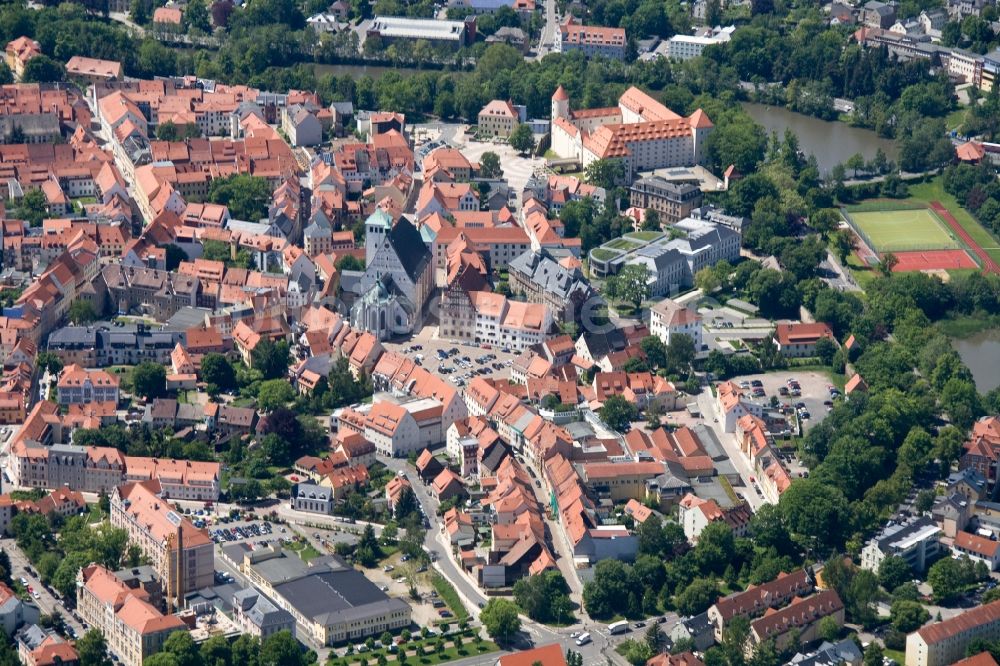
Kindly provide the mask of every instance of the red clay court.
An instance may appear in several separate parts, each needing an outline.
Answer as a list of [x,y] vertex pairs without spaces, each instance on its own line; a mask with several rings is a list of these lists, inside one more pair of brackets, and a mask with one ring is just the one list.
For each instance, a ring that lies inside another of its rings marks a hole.
[[1000,273],[1000,267],[985,251],[979,244],[974,241],[968,233],[957,221],[947,209],[938,201],[934,201],[929,204],[933,211],[944,220],[971,250],[979,257],[982,262],[982,266],[985,271],[993,273]]
[[898,261],[892,272],[907,272],[927,270],[977,269],[978,265],[965,250],[926,250],[923,251],[893,252]]

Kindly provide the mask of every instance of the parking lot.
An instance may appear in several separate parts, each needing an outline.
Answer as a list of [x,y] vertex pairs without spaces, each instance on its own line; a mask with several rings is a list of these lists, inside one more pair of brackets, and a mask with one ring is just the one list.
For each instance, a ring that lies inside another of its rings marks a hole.
[[[272,526],[269,522],[255,521],[250,522],[242,521],[225,522],[222,520],[216,520],[214,526],[204,525],[215,543],[233,543],[242,541],[267,542],[275,541],[287,535],[287,528]],[[195,527],[199,526],[200,518],[194,515]]]
[[[840,400],[840,391],[831,382],[829,377],[821,373],[812,371],[796,371],[793,367],[779,372],[738,377],[731,380],[739,385],[758,402],[773,403],[772,397],[777,398],[777,407],[782,410],[792,426],[793,435],[796,418],[801,424],[804,433],[824,419],[836,400]],[[789,380],[796,381],[799,389],[795,391]],[[836,391],[836,395],[831,394],[831,389]]]
[[[497,379],[509,378],[511,365],[520,352],[494,348],[487,349],[482,346],[437,338],[437,326],[426,326],[406,343],[384,343],[386,348],[414,359],[429,371],[437,374],[453,385],[459,387],[465,386],[474,376],[473,371]],[[448,354],[446,359],[441,359],[441,353]],[[462,362],[463,357],[469,359],[467,363]],[[490,361],[482,358],[486,356],[491,356]]]

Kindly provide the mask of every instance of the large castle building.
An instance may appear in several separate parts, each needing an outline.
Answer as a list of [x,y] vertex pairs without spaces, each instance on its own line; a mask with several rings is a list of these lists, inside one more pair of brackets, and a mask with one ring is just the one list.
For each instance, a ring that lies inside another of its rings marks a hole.
[[700,108],[687,117],[680,116],[636,87],[632,87],[623,93],[616,107],[573,111],[570,107],[569,96],[560,85],[551,99],[552,135],[552,150],[563,158],[575,158],[585,167],[599,159],[620,158],[626,165],[626,178],[630,178],[638,171],[702,164],[707,157],[706,141],[714,126],[707,115]]

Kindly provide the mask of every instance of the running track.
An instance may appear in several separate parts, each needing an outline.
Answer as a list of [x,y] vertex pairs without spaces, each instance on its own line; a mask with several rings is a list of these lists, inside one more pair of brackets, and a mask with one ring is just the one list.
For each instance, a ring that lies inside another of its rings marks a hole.
[[974,241],[965,229],[961,226],[950,212],[938,201],[933,201],[930,204],[935,213],[945,220],[952,229],[981,260],[983,270],[996,274],[1000,274],[1000,267],[979,244]]

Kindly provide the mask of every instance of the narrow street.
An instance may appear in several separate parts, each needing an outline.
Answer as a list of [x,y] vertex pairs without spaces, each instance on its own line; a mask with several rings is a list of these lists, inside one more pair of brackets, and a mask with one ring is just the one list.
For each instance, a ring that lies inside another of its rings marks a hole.
[[710,387],[706,387],[698,396],[697,403],[703,417],[703,422],[706,427],[711,429],[742,478],[746,490],[741,494],[755,513],[766,501],[753,490],[754,485],[751,479],[756,475],[748,460],[739,449],[733,434],[724,432],[715,409],[715,400]]
[[[582,655],[584,666],[606,666],[609,661],[624,666],[628,663],[614,651],[614,646],[622,640],[637,637],[632,630],[622,635],[608,636],[605,624],[585,619],[572,625],[555,629],[532,621],[522,615],[522,630],[534,647],[554,643],[560,644],[564,650],[571,649]],[[405,471],[410,479],[417,499],[424,508],[430,525],[424,545],[434,554],[433,568],[450,582],[472,615],[478,619],[480,609],[478,604],[485,604],[488,599],[465,573],[459,570],[451,554],[451,550],[441,530],[441,522],[436,514],[437,502],[432,498],[423,484],[415,478],[412,467],[403,459],[384,460],[390,469]],[[592,642],[583,646],[577,646],[573,635],[588,631],[592,636]],[[453,663],[465,666],[476,666],[485,663],[484,658],[475,657]],[[665,632],[677,621],[676,615],[670,614],[662,626]],[[487,662],[496,663],[496,654]],[[577,579],[575,575],[566,580]],[[571,559],[567,562],[571,567]]]
[[58,612],[62,617],[67,627],[70,627],[79,638],[86,632],[86,628],[82,623],[75,619],[70,610],[55,596],[44,587],[36,574],[29,573],[27,569],[30,565],[26,556],[15,543],[14,539],[2,538],[0,542],[0,546],[7,554],[11,562],[11,578],[16,581],[23,577],[33,591],[39,594],[38,598],[33,600],[43,614],[52,615],[54,611]]
[[558,27],[557,0],[545,0],[545,23],[540,36],[538,45],[535,50],[535,60],[542,60],[548,53],[553,52],[556,33]]

